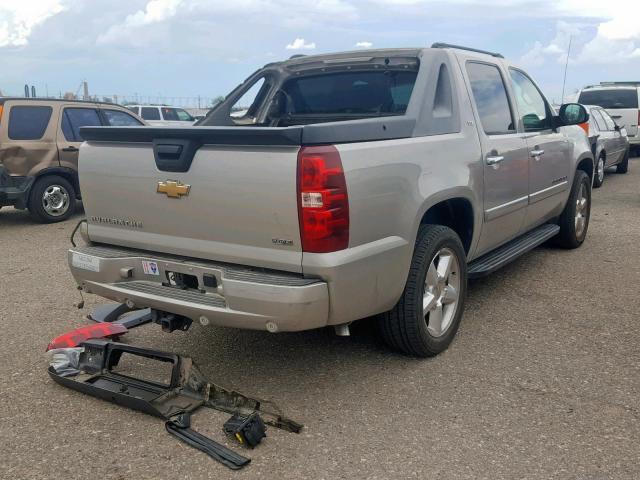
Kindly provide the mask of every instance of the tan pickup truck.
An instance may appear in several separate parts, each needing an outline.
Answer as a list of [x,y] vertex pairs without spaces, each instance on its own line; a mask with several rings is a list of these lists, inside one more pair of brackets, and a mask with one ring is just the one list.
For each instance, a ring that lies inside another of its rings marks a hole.
[[44,223],[63,221],[73,214],[76,201],[80,196],[78,177],[78,153],[82,139],[79,131],[82,126],[144,126],[144,121],[127,109],[118,105],[106,103],[32,98],[0,98],[0,207],[10,205],[20,209],[28,209],[34,218]]

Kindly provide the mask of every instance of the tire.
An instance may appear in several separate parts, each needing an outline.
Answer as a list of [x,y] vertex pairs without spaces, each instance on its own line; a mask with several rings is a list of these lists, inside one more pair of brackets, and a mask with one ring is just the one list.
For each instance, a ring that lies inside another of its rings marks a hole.
[[63,221],[69,218],[75,212],[76,194],[75,190],[69,181],[62,177],[55,175],[47,175],[37,180],[31,189],[29,196],[28,209],[34,219],[42,223],[53,223]]
[[[463,313],[467,287],[467,274],[466,255],[460,239],[454,231],[447,227],[438,225],[422,225],[419,229],[408,277],[402,296],[394,308],[378,317],[377,328],[382,338],[389,346],[406,354],[421,357],[435,356],[445,350],[451,343],[459,327]],[[448,258],[449,274],[443,276],[437,273],[438,267],[444,268],[444,258]],[[432,307],[425,313],[423,306],[426,301],[431,301]],[[438,317],[441,324],[428,324]]]
[[616,168],[617,173],[622,174],[624,174],[628,172],[628,166],[630,153],[628,148],[621,162],[617,165],[617,170]]
[[591,196],[591,184],[589,176],[583,170],[577,170],[575,174],[570,194],[564,209],[558,222],[561,230],[555,238],[555,244],[563,248],[572,249],[577,248],[583,243],[587,233],[590,218]]
[[594,173],[593,188],[597,188],[601,187],[604,181],[605,162],[602,154],[598,159]]

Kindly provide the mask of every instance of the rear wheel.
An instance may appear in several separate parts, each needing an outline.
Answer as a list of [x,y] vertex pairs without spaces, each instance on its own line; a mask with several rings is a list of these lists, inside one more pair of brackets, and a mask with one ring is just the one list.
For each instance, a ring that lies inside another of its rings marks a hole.
[[629,150],[627,150],[620,164],[617,165],[617,173],[624,174],[628,172],[629,154]]
[[577,170],[574,177],[571,193],[559,220],[560,231],[555,239],[555,243],[561,247],[571,249],[579,247],[584,241],[587,231],[590,217],[591,197],[591,185],[589,176],[583,170]]
[[459,327],[463,312],[467,285],[467,273],[466,256],[459,237],[450,228],[438,225],[422,225],[419,230],[408,278],[401,298],[393,310],[378,317],[378,328],[383,339],[389,346],[406,354],[424,357],[434,356],[443,351],[450,345]]
[[598,188],[602,185],[604,181],[605,171],[605,161],[603,156],[601,155],[598,159],[596,166],[596,170],[595,172],[593,184],[593,188]]
[[38,221],[44,223],[51,223],[63,221],[69,218],[75,210],[76,194],[72,184],[64,178],[56,175],[50,175],[39,178],[32,188],[29,197],[28,209],[32,216]]

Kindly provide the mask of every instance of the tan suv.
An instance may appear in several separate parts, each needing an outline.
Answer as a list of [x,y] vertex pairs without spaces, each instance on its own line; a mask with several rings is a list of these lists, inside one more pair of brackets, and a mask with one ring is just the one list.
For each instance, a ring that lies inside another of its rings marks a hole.
[[82,142],[79,129],[84,126],[136,126],[145,125],[144,121],[127,109],[115,104],[92,102],[48,99],[0,98],[0,207],[10,205],[20,209],[28,209],[34,218],[43,223],[63,221],[73,214],[76,202],[80,195],[77,171],[79,146]]

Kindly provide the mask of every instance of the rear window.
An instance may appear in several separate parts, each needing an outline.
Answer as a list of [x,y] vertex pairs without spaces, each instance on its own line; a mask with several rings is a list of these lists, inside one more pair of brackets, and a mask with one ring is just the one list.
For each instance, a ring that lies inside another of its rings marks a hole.
[[598,89],[596,90],[588,90],[582,91],[579,97],[579,103],[586,105],[596,105],[608,109],[638,108],[638,94],[636,89]]
[[363,71],[361,72],[345,72],[292,79],[283,86],[282,90],[286,99],[286,113],[293,114],[330,114],[372,114],[399,115],[405,113],[416,80],[417,72],[413,71]]
[[42,138],[49,122],[52,112],[52,108],[48,106],[15,106],[11,108],[9,117],[8,136],[14,140],[37,140]]
[[141,117],[146,120],[161,120],[160,115],[159,109],[156,107],[141,107]]

